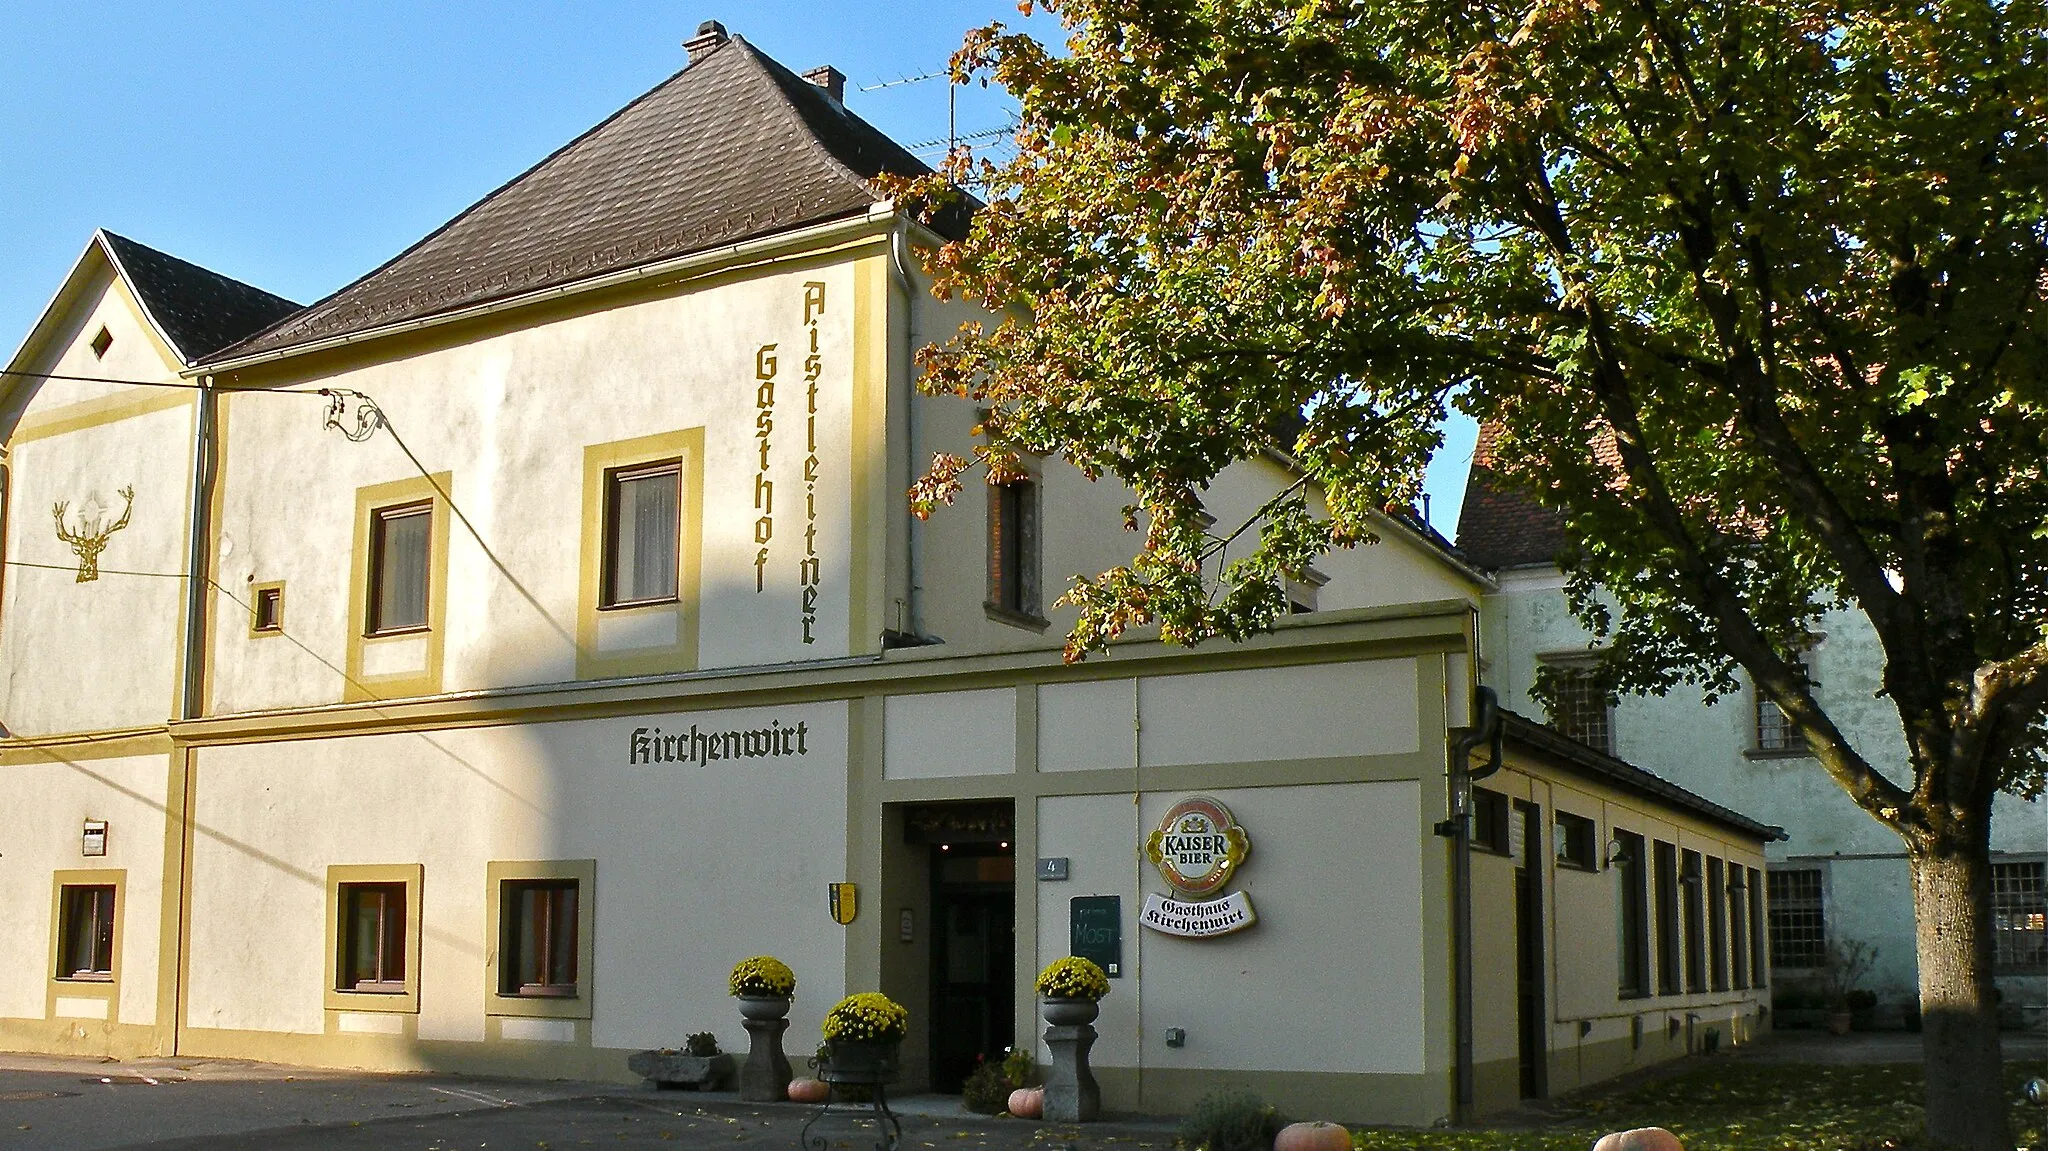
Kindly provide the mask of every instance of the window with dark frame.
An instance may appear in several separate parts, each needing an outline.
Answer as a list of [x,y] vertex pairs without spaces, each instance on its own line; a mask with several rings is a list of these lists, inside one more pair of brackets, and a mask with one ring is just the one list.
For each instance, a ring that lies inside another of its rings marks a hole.
[[1643,836],[1618,830],[1613,834],[1616,846],[1614,870],[1618,887],[1618,991],[1621,998],[1638,998],[1648,995],[1647,879]]
[[433,505],[430,501],[374,510],[371,514],[370,586],[367,590],[367,634],[373,635],[418,630],[428,627],[428,614]]
[[265,587],[255,590],[252,606],[252,630],[259,632],[282,632],[282,603],[283,589],[279,587]]
[[1506,795],[1483,788],[1474,787],[1472,795],[1472,846],[1477,849],[1501,855],[1509,855],[1511,848],[1509,814],[1509,802]]
[[501,886],[499,994],[509,996],[571,998],[578,994],[578,946],[579,882],[572,880],[507,880]]
[[2024,974],[2048,972],[2048,862],[1994,862],[1991,869],[1994,937],[1994,968],[2002,974]]
[[681,460],[673,459],[607,471],[605,478],[604,561],[601,609],[677,602],[681,520]]
[[1724,859],[1710,857],[1706,861],[1707,936],[1709,956],[1709,976],[1712,990],[1719,992],[1729,990],[1727,936],[1727,897]]
[[1029,619],[1040,618],[1039,587],[1039,486],[1030,478],[1021,478],[989,486],[988,547],[988,606],[1004,613]]
[[115,887],[111,885],[66,885],[61,888],[59,935],[60,945],[56,978],[61,980],[110,981],[113,976],[115,929]]
[[1702,864],[1701,853],[1688,850],[1682,853],[1680,884],[1683,893],[1684,923],[1685,983],[1688,992],[1699,993],[1707,990],[1706,939],[1705,933]]
[[342,883],[338,888],[340,911],[340,961],[337,966],[337,990],[373,993],[401,993],[405,990],[407,945],[407,888],[405,883]]
[[1681,952],[1679,931],[1680,903],[1677,850],[1674,844],[1660,840],[1654,843],[1654,857],[1656,872],[1658,983],[1659,994],[1668,995],[1680,994],[1682,990]]
[[1765,919],[1765,881],[1762,872],[1755,868],[1747,868],[1748,914],[1751,979],[1757,988],[1768,987],[1770,970],[1768,932]]
[[1587,871],[1598,871],[1600,864],[1597,853],[1597,826],[1594,820],[1560,810],[1555,816],[1556,860],[1562,866]]
[[113,344],[114,338],[109,329],[102,326],[90,343],[90,347],[96,359],[103,359]]
[[1603,753],[1613,754],[1613,695],[1590,664],[1574,662],[1556,661],[1548,664],[1550,688],[1549,725],[1561,733]]
[[[1751,691],[1753,707],[1753,750],[1764,753],[1797,753],[1805,750],[1805,744],[1780,707],[1766,696],[1760,688],[1752,682]],[[1803,652],[1798,662],[1811,673],[1811,652]]]
[[1745,868],[1731,861],[1728,865],[1727,917],[1730,933],[1729,955],[1733,988],[1740,990],[1750,986],[1750,951],[1749,936],[1748,885]]
[[1817,969],[1825,965],[1827,940],[1822,873],[1819,868],[1772,869],[1766,873],[1768,901],[1767,931],[1770,968],[1792,970]]

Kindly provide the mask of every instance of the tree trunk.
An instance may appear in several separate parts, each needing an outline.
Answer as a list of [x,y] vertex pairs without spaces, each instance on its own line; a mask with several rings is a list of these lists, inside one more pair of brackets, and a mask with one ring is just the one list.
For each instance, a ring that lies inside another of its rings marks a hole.
[[1909,851],[1914,896],[1919,989],[1923,1027],[1927,1136],[1936,1146],[1967,1151],[2013,1151],[2002,1079],[2002,1059],[1992,972],[1993,947],[1988,822],[1983,825],[1958,834],[1936,835]]

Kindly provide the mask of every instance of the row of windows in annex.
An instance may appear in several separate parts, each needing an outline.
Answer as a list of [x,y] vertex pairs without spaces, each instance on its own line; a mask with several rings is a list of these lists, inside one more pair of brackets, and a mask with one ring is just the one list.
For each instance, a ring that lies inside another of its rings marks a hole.
[[[1762,995],[1770,976],[1761,945],[1765,905],[1752,894],[1761,890],[1764,861],[1760,847],[1740,842],[1700,821],[1672,819],[1615,797],[1554,781],[1526,781],[1511,773],[1475,786],[1472,804],[1475,889],[1494,889],[1497,903],[1515,889],[1506,874],[1541,861],[1543,899],[1554,925],[1554,946],[1584,957],[1587,950],[1609,952],[1613,963],[1555,964],[1553,1016],[1560,1024],[1609,1019],[1661,1006],[1680,1008],[1741,1002]],[[1698,906],[1674,923],[1670,953],[1681,963],[1679,982],[1661,986],[1656,982],[1652,933],[1658,925],[1645,871],[1637,861],[1638,844],[1668,845],[1700,875],[1678,907]],[[1527,838],[1525,818],[1533,807],[1539,835]],[[1512,923],[1512,908],[1495,907],[1496,917]]]

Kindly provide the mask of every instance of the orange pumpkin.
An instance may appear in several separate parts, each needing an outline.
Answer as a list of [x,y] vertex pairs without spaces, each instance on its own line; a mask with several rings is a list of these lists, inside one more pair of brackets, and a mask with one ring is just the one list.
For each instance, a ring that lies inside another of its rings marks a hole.
[[1350,1151],[1352,1145],[1349,1131],[1344,1126],[1328,1122],[1314,1121],[1290,1124],[1280,1130],[1274,1141],[1274,1151]]
[[1683,1145],[1677,1137],[1667,1130],[1653,1127],[1612,1133],[1602,1137],[1594,1146],[1593,1151],[1684,1151]]
[[1007,1109],[1012,1116],[1027,1119],[1041,1119],[1043,1114],[1044,1094],[1044,1087],[1020,1088],[1013,1091],[1008,1098]]
[[789,1085],[787,1094],[789,1101],[799,1103],[821,1103],[826,1101],[830,1092],[829,1085],[819,1079],[806,1077],[793,1080]]

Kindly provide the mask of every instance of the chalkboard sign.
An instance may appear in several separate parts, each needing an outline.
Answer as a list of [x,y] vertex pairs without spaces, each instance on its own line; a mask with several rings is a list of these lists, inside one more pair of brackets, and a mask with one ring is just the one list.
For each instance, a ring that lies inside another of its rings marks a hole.
[[1119,895],[1074,897],[1071,901],[1071,954],[1093,961],[1112,978],[1121,978],[1121,901]]

